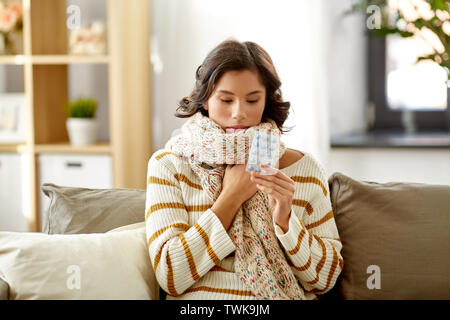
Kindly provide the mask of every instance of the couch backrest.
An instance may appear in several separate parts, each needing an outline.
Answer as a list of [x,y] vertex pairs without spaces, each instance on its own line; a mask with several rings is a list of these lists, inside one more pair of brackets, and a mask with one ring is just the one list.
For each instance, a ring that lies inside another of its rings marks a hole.
[[344,269],[339,278],[336,287],[341,298],[346,299],[450,299],[450,186],[395,182],[381,183],[355,180],[337,171],[329,179],[330,193],[337,226],[343,246],[342,253],[344,261]]

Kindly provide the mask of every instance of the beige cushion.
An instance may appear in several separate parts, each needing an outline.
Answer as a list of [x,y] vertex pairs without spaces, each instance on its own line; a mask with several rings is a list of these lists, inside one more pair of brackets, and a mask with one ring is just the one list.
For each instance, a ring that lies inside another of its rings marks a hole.
[[154,275],[146,244],[145,227],[142,227],[113,232],[72,235],[52,235],[37,233],[0,232],[0,273],[10,288],[10,299],[159,299],[159,287]]
[[101,233],[122,226],[144,221],[145,215],[145,190],[121,189],[94,189],[70,187],[59,186],[47,183],[42,186],[42,190],[50,199],[50,204],[46,214],[47,218],[43,222],[43,232],[50,234],[70,234],[93,233]]
[[125,230],[132,230],[141,228],[145,228],[145,222],[138,222],[133,224],[127,225],[113,229],[109,231],[108,232],[108,233],[113,232],[119,232]]
[[[329,179],[333,210],[343,247],[344,269],[338,281],[337,285],[341,298],[348,299],[450,299],[450,186],[392,182],[383,183],[356,181],[340,173],[334,173]],[[380,288],[368,289],[379,284]],[[379,283],[375,277],[380,274]],[[379,267],[379,273],[375,270]]]

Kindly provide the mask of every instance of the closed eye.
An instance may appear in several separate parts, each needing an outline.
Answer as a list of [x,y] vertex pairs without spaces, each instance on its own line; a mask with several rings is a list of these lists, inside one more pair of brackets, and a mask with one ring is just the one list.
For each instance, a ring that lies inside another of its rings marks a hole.
[[[260,100],[247,100],[247,102],[252,104],[255,103],[256,103]],[[226,103],[230,103],[234,100],[227,100],[221,99],[222,102]]]

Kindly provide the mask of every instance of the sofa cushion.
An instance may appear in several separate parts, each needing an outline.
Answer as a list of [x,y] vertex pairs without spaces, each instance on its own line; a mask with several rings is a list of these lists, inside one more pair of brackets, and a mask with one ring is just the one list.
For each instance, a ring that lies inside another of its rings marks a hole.
[[95,189],[71,187],[60,186],[49,183],[44,183],[41,188],[45,195],[50,198],[50,203],[42,225],[43,232],[50,234],[65,234],[98,233],[104,232],[121,226],[144,221],[145,215],[145,199],[146,195],[145,190],[121,189]]
[[0,273],[10,287],[9,299],[79,299],[83,300],[102,299],[159,299],[159,287],[154,274],[146,243],[145,226],[141,224],[127,229],[119,229],[106,233],[51,235],[40,233],[0,232]]
[[332,204],[338,230],[343,246],[342,253],[344,261],[344,268],[335,286],[342,299],[450,299],[450,186],[400,182],[380,183],[354,180],[337,171],[329,179]]

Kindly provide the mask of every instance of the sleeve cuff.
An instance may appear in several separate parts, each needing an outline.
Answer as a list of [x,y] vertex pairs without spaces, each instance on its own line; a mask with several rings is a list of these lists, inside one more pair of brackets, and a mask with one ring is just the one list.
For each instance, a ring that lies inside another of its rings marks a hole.
[[224,258],[234,251],[236,248],[233,242],[217,216],[211,209],[208,209],[200,218],[197,222],[200,226],[204,227],[205,230],[209,231],[210,243],[214,250],[220,260]]
[[286,250],[291,250],[296,247],[299,235],[301,231],[304,227],[297,215],[292,210],[289,222],[289,229],[285,234],[283,231],[278,225],[274,223],[275,233],[281,243]]

